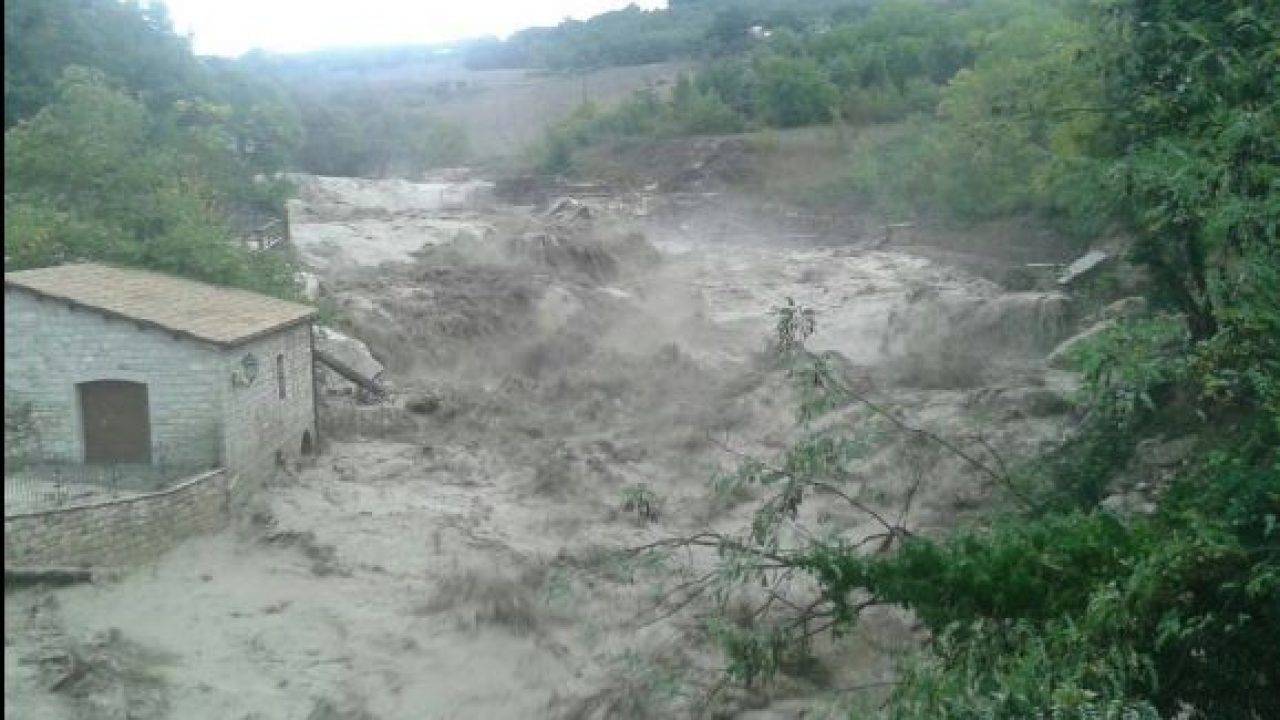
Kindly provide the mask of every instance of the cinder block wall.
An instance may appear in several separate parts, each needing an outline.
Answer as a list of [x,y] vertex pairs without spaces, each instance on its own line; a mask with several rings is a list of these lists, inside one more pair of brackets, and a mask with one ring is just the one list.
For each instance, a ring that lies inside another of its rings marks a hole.
[[[304,434],[309,434],[314,447],[316,436],[314,421],[314,391],[310,324],[304,323],[272,335],[223,352],[225,368],[222,374],[228,379],[225,395],[225,462],[228,467],[255,484],[270,476],[275,469],[277,452],[288,462],[295,461],[301,454]],[[257,358],[258,372],[253,382],[247,386],[232,384],[229,379],[249,352]],[[285,397],[280,397],[277,370],[277,356],[283,356]]]
[[41,299],[25,290],[5,288],[5,339],[4,388],[6,404],[31,402],[35,438],[27,444],[31,460],[83,462],[83,437],[76,383],[97,380],[123,380],[148,384],[153,461],[180,467],[212,467],[221,457],[221,394],[228,381],[223,354],[216,346],[180,337],[132,321],[110,318],[95,311],[77,308],[59,300]]
[[227,523],[233,491],[231,476],[225,470],[217,470],[191,479],[162,491],[110,501],[48,511],[6,516],[4,531],[4,560],[6,567],[108,567],[125,566],[154,559],[187,537],[220,529]]

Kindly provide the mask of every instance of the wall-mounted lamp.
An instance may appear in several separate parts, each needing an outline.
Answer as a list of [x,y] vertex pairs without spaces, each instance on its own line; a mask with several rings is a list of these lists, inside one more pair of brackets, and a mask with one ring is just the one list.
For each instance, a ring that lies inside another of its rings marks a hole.
[[233,386],[238,387],[248,387],[252,385],[258,375],[259,365],[258,360],[254,354],[250,353],[246,353],[241,359],[239,366],[232,371],[231,378]]

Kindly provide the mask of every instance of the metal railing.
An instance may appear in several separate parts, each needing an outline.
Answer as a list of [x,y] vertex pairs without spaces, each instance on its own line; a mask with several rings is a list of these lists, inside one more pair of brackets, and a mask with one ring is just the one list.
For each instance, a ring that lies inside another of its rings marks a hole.
[[55,509],[72,505],[101,501],[162,490],[179,481],[216,467],[218,463],[192,464],[153,463],[83,464],[64,462],[7,462],[4,471],[4,503],[6,515]]

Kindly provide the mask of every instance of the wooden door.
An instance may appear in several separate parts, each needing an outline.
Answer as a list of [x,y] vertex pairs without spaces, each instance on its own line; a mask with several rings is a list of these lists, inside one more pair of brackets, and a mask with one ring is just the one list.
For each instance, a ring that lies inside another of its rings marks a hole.
[[81,383],[77,386],[80,401],[86,463],[150,463],[151,437],[147,386],[143,383],[108,380]]

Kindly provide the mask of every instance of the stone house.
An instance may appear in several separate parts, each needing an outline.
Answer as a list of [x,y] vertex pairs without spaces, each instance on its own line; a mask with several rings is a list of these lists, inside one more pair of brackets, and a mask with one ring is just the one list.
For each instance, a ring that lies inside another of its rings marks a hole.
[[85,263],[5,273],[5,349],[4,382],[7,432],[11,413],[21,411],[27,431],[22,440],[24,458],[39,462],[94,465],[137,464],[190,470],[219,467],[257,484],[278,464],[312,452],[317,440],[311,326],[314,308],[249,292],[144,271]]

